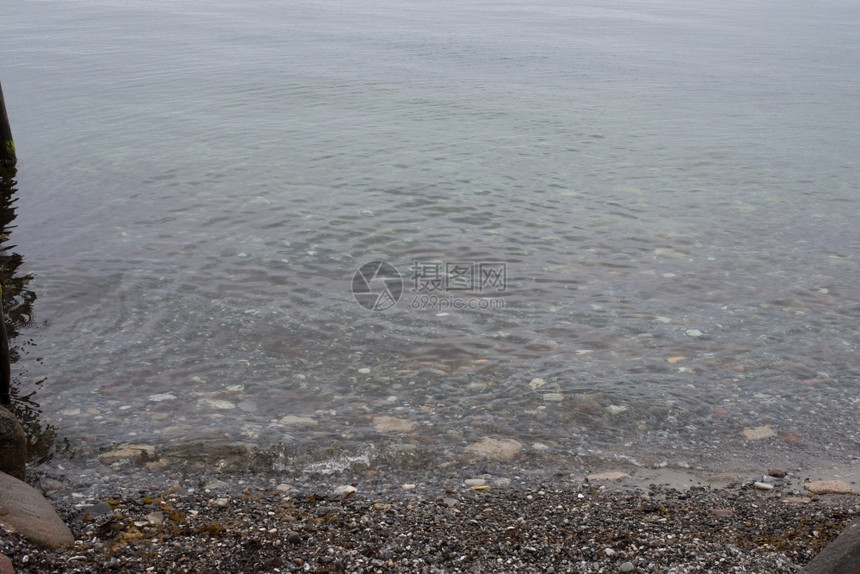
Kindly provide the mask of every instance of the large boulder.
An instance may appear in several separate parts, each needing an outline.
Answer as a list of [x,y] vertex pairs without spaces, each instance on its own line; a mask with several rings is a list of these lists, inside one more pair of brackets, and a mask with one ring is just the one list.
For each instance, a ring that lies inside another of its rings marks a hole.
[[860,520],[851,524],[832,542],[801,570],[801,574],[860,574]]
[[0,407],[0,471],[23,481],[25,476],[26,452],[27,441],[25,431],[13,413],[3,407]]
[[47,549],[53,550],[74,545],[74,536],[47,500],[37,491],[25,483],[4,473],[0,473],[0,525],[10,531],[19,533],[34,544]]

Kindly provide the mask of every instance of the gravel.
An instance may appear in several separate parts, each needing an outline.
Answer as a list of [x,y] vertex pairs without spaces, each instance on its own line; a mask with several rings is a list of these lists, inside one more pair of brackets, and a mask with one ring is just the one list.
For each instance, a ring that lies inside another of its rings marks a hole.
[[695,487],[685,490],[656,486],[631,489],[574,481],[503,487],[471,484],[374,488],[359,477],[352,483],[328,483],[329,477],[293,486],[224,477],[203,484],[200,480],[177,478],[145,490],[115,487],[97,500],[83,500],[80,494],[55,495],[54,503],[78,540],[72,549],[51,552],[35,548],[17,535],[0,530],[0,552],[11,558],[17,573],[105,573],[112,572],[206,573],[353,572],[476,573],[480,572],[591,573],[795,572],[847,526],[860,510],[857,495],[828,495],[786,499],[772,491],[759,491],[747,484],[723,489]]

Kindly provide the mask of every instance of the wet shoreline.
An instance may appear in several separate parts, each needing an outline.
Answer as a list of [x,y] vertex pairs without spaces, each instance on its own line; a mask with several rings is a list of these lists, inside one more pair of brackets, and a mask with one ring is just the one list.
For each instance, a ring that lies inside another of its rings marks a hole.
[[94,476],[57,468],[31,473],[30,481],[46,493],[72,528],[78,542],[72,550],[42,552],[14,535],[0,532],[0,551],[11,558],[18,573],[54,571],[89,573],[154,570],[161,572],[436,572],[440,569],[453,572],[648,572],[795,572],[860,514],[860,497],[853,495],[806,492],[804,476],[789,473],[770,482],[772,488],[763,490],[737,475],[726,474],[701,481],[686,473],[664,469],[656,474],[594,473],[585,477],[574,473],[543,476],[511,466],[494,474],[469,468],[450,468],[420,475],[369,470],[301,476],[231,475],[214,469],[190,468],[156,471],[140,466],[134,475],[93,483]]

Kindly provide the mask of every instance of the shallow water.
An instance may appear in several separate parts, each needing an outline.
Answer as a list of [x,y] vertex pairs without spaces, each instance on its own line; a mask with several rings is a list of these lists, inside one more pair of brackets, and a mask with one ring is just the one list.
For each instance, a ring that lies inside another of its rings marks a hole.
[[[95,453],[121,441],[205,449],[213,441],[237,441],[282,453],[279,465],[331,463],[333,452],[366,463],[369,451],[413,454],[419,465],[445,464],[483,437],[518,440],[527,464],[549,466],[583,454],[686,465],[755,464],[762,460],[825,461],[857,457],[858,248],[860,115],[858,101],[858,7],[846,2],[732,2],[701,8],[677,2],[412,3],[379,2],[118,2],[46,0],[7,7],[0,71],[19,155],[17,222],[11,235],[35,293],[33,351],[16,363],[18,396],[35,392],[42,419],[76,450]],[[385,261],[401,273],[401,298],[392,309],[369,312],[354,297],[356,271],[370,261]],[[742,429],[770,425],[777,436],[764,442],[745,440]]]

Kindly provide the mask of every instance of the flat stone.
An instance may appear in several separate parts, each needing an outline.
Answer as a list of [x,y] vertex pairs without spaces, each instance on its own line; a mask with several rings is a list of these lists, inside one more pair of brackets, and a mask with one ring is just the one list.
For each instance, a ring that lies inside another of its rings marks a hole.
[[687,255],[685,252],[671,248],[664,248],[656,248],[653,253],[655,257],[674,258],[681,258]]
[[0,473],[0,522],[6,529],[20,534],[38,546],[52,550],[74,545],[74,535],[59,517],[54,509],[40,493],[25,483],[4,473]]
[[860,521],[856,521],[848,526],[842,533],[801,570],[799,574],[860,574]]
[[75,518],[76,521],[90,521],[100,516],[111,514],[113,513],[113,509],[107,502],[101,502],[87,506],[81,509],[81,511]]
[[824,480],[820,481],[815,481],[803,484],[805,489],[816,494],[855,494],[853,488],[847,483],[841,480]]
[[231,410],[236,408],[235,404],[229,401],[220,399],[204,398],[197,403],[202,406],[212,408],[218,410]]
[[626,478],[630,478],[630,475],[626,473],[618,471],[607,471],[609,472],[596,473],[587,475],[586,478],[591,481],[596,480],[617,480]]
[[758,481],[754,483],[754,487],[759,490],[772,490],[774,489],[774,485],[766,482],[762,482]]
[[615,405],[613,404],[606,407],[607,412],[612,415],[617,415],[627,411],[629,407],[625,405]]
[[794,446],[803,446],[805,445],[804,441],[800,438],[798,434],[792,431],[784,431],[781,436],[782,440],[788,444]]
[[332,495],[337,497],[346,498],[354,494],[357,490],[357,488],[351,485],[344,485],[337,487],[332,491]]
[[542,378],[534,378],[529,383],[530,387],[532,390],[536,390],[546,385],[546,381]]
[[164,513],[160,511],[155,511],[147,514],[146,519],[149,524],[154,525],[160,525],[164,523],[165,517]]
[[154,446],[142,444],[134,444],[130,443],[119,446],[113,450],[102,454],[98,457],[99,461],[103,464],[109,465],[121,460],[130,460],[136,464],[141,464],[152,461],[156,459],[156,450]]
[[499,460],[510,460],[522,451],[523,445],[517,441],[510,439],[495,439],[486,437],[466,447],[465,451],[470,454],[481,457]]
[[718,487],[728,487],[736,485],[739,481],[735,475],[725,474],[720,474],[718,475],[713,475],[706,478],[706,482],[714,485]]
[[744,428],[742,432],[743,436],[749,440],[763,440],[777,435],[770,426],[764,426],[749,428]]
[[314,419],[305,416],[287,415],[278,420],[279,424],[286,426],[295,425],[316,425],[317,423]]
[[4,407],[0,407],[0,472],[4,472],[20,480],[25,480],[26,450],[27,441],[25,432],[16,416]]
[[226,491],[230,488],[229,484],[219,479],[215,478],[211,478],[205,482],[203,486],[205,490],[212,491]]
[[388,416],[378,416],[373,418],[373,422],[376,432],[410,432],[414,430],[416,426],[416,422],[405,419]]

